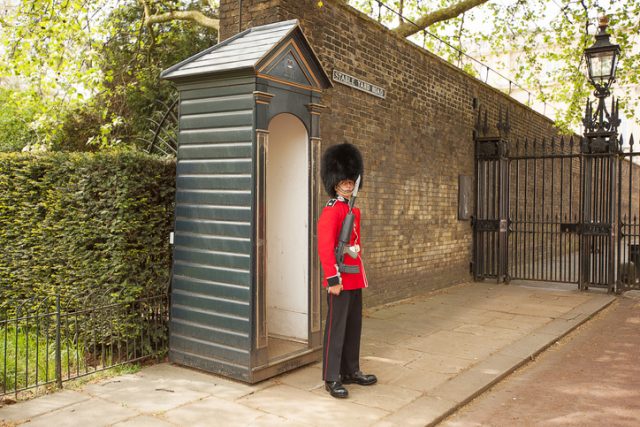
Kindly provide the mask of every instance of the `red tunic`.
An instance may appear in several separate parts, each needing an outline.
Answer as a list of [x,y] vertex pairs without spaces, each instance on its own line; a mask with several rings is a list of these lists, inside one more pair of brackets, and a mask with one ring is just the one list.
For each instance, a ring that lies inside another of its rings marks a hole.
[[[344,290],[351,290],[360,289],[368,286],[366,276],[361,257],[359,252],[356,260],[348,255],[343,256],[345,265],[357,265],[360,269],[360,273],[355,274],[343,273],[338,274],[335,253],[335,249],[337,245],[340,231],[343,221],[348,212],[348,204],[345,199],[339,198],[330,200],[324,208],[320,216],[317,227],[318,239],[318,251],[324,274],[323,286],[327,287],[328,283],[328,279],[334,284],[339,276]],[[357,245],[362,246],[360,238],[360,210],[354,207],[353,211],[355,215],[354,228],[350,241],[350,246]]]

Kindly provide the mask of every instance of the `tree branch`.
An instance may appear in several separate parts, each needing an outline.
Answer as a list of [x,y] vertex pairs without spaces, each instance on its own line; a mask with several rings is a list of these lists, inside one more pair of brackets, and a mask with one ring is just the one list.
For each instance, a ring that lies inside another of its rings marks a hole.
[[405,22],[392,30],[394,32],[402,37],[407,37],[420,31],[438,22],[445,21],[455,17],[471,9],[486,3],[489,0],[462,0],[457,3],[448,7],[441,9],[435,11],[422,16],[415,23]]
[[210,17],[197,10],[190,10],[188,11],[172,11],[156,15],[147,15],[145,12],[145,23],[149,25],[168,22],[175,20],[182,20],[194,22],[204,27],[219,30],[219,19]]
[[[151,47],[152,49],[155,43],[155,34],[154,32],[152,23],[149,21],[151,16],[150,10],[148,5],[146,1],[144,0],[139,0],[143,7],[144,15],[144,25],[148,28],[150,35],[151,43]],[[148,53],[149,55],[149,53],[151,49],[150,48]]]

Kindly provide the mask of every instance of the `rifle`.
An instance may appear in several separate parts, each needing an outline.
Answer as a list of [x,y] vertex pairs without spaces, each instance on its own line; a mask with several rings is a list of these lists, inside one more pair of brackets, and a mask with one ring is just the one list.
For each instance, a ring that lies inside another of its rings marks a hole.
[[346,253],[353,258],[357,258],[357,252],[353,251],[349,246],[350,240],[354,225],[355,215],[352,210],[356,199],[360,184],[361,178],[359,175],[356,181],[353,192],[348,202],[349,210],[343,222],[339,235],[338,243],[335,250],[336,259],[338,267],[338,271],[344,273],[356,274],[360,272],[359,266],[345,265],[344,262],[344,257]]

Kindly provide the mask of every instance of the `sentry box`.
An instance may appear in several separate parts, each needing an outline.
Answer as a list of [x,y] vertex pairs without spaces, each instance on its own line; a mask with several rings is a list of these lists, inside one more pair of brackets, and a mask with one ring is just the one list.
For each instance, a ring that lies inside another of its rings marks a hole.
[[320,273],[316,247],[317,198],[320,194],[319,170],[320,148],[319,122],[322,90],[332,85],[295,19],[249,29],[162,72],[161,77],[173,81],[180,93],[173,275],[172,279],[169,359],[173,362],[253,383],[317,360],[321,358]]

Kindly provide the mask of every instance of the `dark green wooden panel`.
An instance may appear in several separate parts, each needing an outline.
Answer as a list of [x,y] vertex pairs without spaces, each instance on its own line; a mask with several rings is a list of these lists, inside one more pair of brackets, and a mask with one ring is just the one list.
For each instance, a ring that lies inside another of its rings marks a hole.
[[252,171],[252,162],[248,159],[240,159],[237,161],[227,161],[223,162],[209,161],[178,160],[176,168],[178,176],[185,174],[200,174],[204,173],[213,174],[250,174]]
[[217,205],[248,206],[251,204],[252,195],[250,193],[222,192],[220,191],[234,191],[232,190],[192,190],[178,189],[176,193],[176,202],[180,203],[198,204]]
[[206,251],[200,251],[193,248],[175,247],[173,254],[175,260],[189,261],[201,264],[241,269],[250,269],[251,265],[249,256],[226,253],[218,253]]
[[[217,238],[210,236],[176,232],[175,235],[174,241],[176,245],[185,246],[208,250],[230,252],[245,254],[249,253],[251,246],[250,241],[240,240],[232,240],[221,238]],[[204,277],[205,281],[208,277]]]
[[246,125],[244,126],[200,129],[182,130],[179,133],[179,145],[178,150],[180,153],[180,148],[185,144],[219,143],[240,142],[247,142],[252,140],[253,129],[251,125]]
[[255,79],[252,77],[244,80],[248,83],[242,84],[229,85],[214,87],[210,87],[188,90],[184,90],[180,92],[180,97],[181,101],[189,100],[193,99],[212,98],[224,96],[244,94],[252,94],[255,89]]
[[233,317],[225,316],[215,312],[214,310],[197,310],[192,307],[172,303],[171,311],[172,315],[172,318],[182,319],[216,328],[221,328],[241,332],[249,333],[250,329],[250,324],[248,319],[244,319]]
[[178,351],[183,350],[193,354],[218,358],[229,360],[239,364],[249,364],[250,358],[248,350],[240,349],[209,343],[182,335],[172,334],[171,339],[171,344],[174,349]]
[[[214,78],[209,77],[204,80],[200,79],[199,81],[187,82],[181,82],[177,85],[182,97],[182,93],[193,92],[197,93],[204,90],[218,88],[233,86],[239,86],[247,84],[251,85],[255,85],[255,75],[253,70],[246,70],[243,72],[237,72]],[[194,96],[197,98],[200,96]]]
[[172,285],[173,289],[176,289],[216,296],[222,298],[232,299],[240,301],[249,301],[251,294],[250,288],[242,286],[217,283],[213,281],[201,280],[179,275],[174,275]]
[[206,113],[217,112],[243,110],[252,109],[254,105],[254,96],[252,93],[220,97],[215,97],[185,100],[180,103],[180,114],[182,115]]
[[189,233],[183,233],[179,231],[176,231],[175,236],[175,244],[182,246],[190,246],[194,248],[205,249],[212,251],[231,252],[242,254],[248,254],[251,249],[251,242],[247,240],[232,240],[229,238],[217,238],[212,236],[200,235]]
[[252,154],[252,145],[249,141],[248,143],[218,144],[213,143],[197,144],[185,144],[180,147],[178,151],[178,159],[202,159],[225,158],[250,158]]
[[210,86],[194,84],[181,92],[180,125],[176,182],[176,212],[172,304],[171,351],[178,359],[191,360],[199,369],[208,364],[227,371],[230,366],[238,366],[239,372],[250,363],[251,276],[251,246],[253,147],[254,131],[253,118],[255,80],[235,79],[240,85],[226,86],[220,81],[211,82]]
[[184,276],[232,284],[248,286],[250,285],[250,273],[247,271],[226,270],[222,267],[204,266],[193,264],[188,264],[183,261],[177,260],[174,263],[174,274],[184,275]]
[[178,335],[188,336],[202,340],[222,344],[228,346],[247,349],[250,345],[250,340],[246,333],[241,335],[220,329],[211,328],[204,325],[200,325],[187,321],[183,321],[180,319],[172,318],[172,332]]
[[180,130],[182,131],[190,129],[214,128],[236,126],[245,126],[253,122],[253,110],[249,109],[250,110],[244,110],[229,112],[188,115],[183,114],[180,118]]
[[242,190],[251,190],[251,179],[250,175],[238,176],[232,176],[226,175],[221,176],[200,174],[198,175],[184,175],[176,177],[176,185],[178,189],[219,189]]
[[220,374],[226,377],[230,377],[244,381],[250,381],[251,377],[250,368],[246,366],[239,365],[235,363],[210,357],[206,357],[182,351],[175,350],[170,347],[169,354],[169,360],[173,363],[196,368],[203,371]]
[[251,210],[247,207],[246,209],[232,208],[223,208],[211,206],[202,206],[187,204],[176,204],[176,216],[182,217],[218,220],[241,221],[252,221],[252,215]]
[[175,227],[176,231],[192,232],[195,233],[234,237],[240,237],[251,238],[251,228],[249,223],[241,224],[216,223],[216,222],[205,221],[198,219],[190,219],[176,218]]
[[233,316],[248,319],[250,315],[248,302],[241,302],[199,294],[189,293],[182,293],[185,291],[175,291],[172,295],[172,301],[176,304],[202,310],[211,310],[223,316]]

